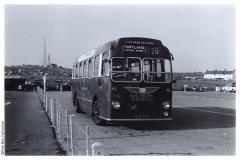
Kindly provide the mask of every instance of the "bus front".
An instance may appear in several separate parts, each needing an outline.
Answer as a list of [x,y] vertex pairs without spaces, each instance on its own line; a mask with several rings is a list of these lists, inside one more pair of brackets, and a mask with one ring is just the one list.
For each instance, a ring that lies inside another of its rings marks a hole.
[[142,38],[122,38],[112,47],[110,61],[111,94],[111,100],[108,121],[149,121],[172,120],[172,68],[171,61],[173,57],[167,48],[158,40]]

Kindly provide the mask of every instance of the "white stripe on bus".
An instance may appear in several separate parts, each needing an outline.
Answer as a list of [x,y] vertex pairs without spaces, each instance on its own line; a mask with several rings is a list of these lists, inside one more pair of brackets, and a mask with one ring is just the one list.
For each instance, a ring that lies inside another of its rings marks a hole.
[[92,100],[87,99],[79,97],[77,97],[81,99],[92,103]]

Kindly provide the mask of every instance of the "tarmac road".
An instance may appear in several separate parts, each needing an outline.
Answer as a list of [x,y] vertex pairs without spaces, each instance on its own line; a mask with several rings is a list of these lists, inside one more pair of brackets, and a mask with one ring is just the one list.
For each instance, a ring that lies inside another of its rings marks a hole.
[[43,110],[39,99],[37,93],[29,92],[14,92],[6,91],[5,94],[5,155],[64,155],[54,137],[53,131],[49,121],[46,114]]
[[[83,113],[76,114],[72,105],[70,101],[63,103],[62,107],[69,110],[69,114],[75,114],[77,123],[84,128],[88,124],[90,137],[93,142],[97,141],[104,145],[105,155],[195,155],[209,155],[213,156],[230,155],[236,155],[236,115],[235,111],[236,105],[236,98],[235,93],[199,92],[173,92],[173,120],[171,121],[150,122],[142,123],[109,123],[105,126],[96,126],[91,117]],[[55,96],[57,101],[60,101],[64,98],[70,97],[70,93],[65,92],[61,94],[50,93]]]
[[[146,123],[110,123],[105,126],[96,126],[91,117],[83,113],[76,114],[72,105],[69,99],[71,95],[69,91],[63,93],[57,92],[51,94],[57,97],[56,101],[63,102],[62,108],[69,110],[69,114],[75,114],[76,116],[76,123],[83,126],[89,125],[89,132],[91,140],[99,142],[104,145],[105,155],[195,155],[209,155],[213,156],[226,155],[236,155],[236,95],[231,93],[201,92],[173,92],[173,121]],[[58,151],[58,147],[53,137],[52,131],[48,120],[40,105],[40,100],[36,101],[37,94],[30,92],[23,93],[21,92],[6,92],[5,103],[10,102],[12,103],[5,105],[6,143],[6,155],[56,155]]]

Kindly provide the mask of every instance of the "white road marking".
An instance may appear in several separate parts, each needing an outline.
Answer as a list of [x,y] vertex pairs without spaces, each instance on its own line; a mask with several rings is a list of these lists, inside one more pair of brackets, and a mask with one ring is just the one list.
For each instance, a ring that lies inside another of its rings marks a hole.
[[203,97],[201,98],[205,99],[207,98]]
[[219,99],[222,100],[226,100],[224,99]]
[[215,98],[211,98],[209,99],[215,100]]
[[218,112],[209,111],[205,110],[196,109],[183,107],[178,106],[174,105],[171,106],[176,107],[186,109],[199,111],[211,113],[220,114],[226,115],[233,116],[235,117],[236,115],[224,113]]
[[7,103],[4,104],[7,105],[11,104],[11,102],[7,102]]
[[193,97],[197,98],[199,97],[195,96]]

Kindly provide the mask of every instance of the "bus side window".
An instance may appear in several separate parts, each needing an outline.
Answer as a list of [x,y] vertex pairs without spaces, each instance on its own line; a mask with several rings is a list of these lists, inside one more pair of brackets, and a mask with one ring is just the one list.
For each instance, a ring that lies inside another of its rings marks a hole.
[[77,68],[78,70],[78,63],[75,68],[75,78],[78,78],[78,73]]
[[73,66],[72,73],[72,77],[74,80],[75,76],[75,64]]
[[100,56],[99,55],[95,57],[94,63],[94,67],[93,76],[98,76],[99,66],[99,62]]
[[82,61],[79,65],[79,78],[82,77]]
[[87,70],[88,72],[87,67],[87,61],[86,59],[83,63],[83,77],[87,77]]
[[88,64],[88,77],[92,77],[92,59],[89,59]]
[[109,55],[107,53],[103,53],[102,58],[102,68],[101,75],[103,75],[107,76],[109,71],[109,63],[108,62],[104,62],[105,59],[108,59]]

